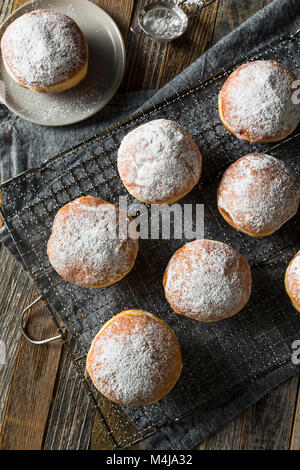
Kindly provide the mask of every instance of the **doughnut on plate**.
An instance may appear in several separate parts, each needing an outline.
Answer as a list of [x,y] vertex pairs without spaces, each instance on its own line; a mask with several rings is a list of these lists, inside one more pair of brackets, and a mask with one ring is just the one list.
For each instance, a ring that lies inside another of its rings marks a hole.
[[122,36],[117,26],[110,16],[99,7],[87,0],[36,0],[21,7],[6,19],[0,29],[0,40],[8,25],[17,18],[28,12],[40,9],[55,10],[63,13],[74,19],[82,31],[87,41],[89,49],[89,63],[87,76],[79,85],[65,92],[53,94],[49,93],[40,93],[24,88],[16,83],[6,70],[0,53],[0,99],[12,112],[25,119],[34,123],[50,126],[60,126],[72,124],[86,119],[98,112],[109,102],[116,92],[121,82],[125,67],[125,48]]

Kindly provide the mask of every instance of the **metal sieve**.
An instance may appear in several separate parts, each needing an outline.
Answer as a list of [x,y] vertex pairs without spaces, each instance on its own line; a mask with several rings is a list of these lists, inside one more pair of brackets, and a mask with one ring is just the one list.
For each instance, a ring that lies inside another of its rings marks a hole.
[[178,38],[186,32],[188,25],[188,17],[184,11],[177,5],[164,1],[157,1],[149,4],[140,9],[137,16],[137,20],[138,24],[130,30],[135,33],[139,33],[143,32],[153,40],[159,42],[168,42]]

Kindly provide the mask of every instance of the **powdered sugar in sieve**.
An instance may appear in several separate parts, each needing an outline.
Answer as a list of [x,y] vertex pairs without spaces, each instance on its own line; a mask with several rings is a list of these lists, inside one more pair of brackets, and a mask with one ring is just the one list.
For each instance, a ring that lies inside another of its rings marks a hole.
[[138,18],[138,22],[140,27],[151,39],[162,42],[167,42],[177,38],[184,34],[188,25],[188,18],[184,11],[176,5],[163,1],[154,2],[147,5],[139,11]]

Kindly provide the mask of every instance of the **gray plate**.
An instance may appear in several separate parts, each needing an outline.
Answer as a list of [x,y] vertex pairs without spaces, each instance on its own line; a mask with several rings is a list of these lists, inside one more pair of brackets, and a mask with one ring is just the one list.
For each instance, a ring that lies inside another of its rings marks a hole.
[[42,94],[20,87],[6,72],[1,55],[0,64],[0,99],[11,111],[29,121],[42,125],[53,126],[69,125],[85,119],[93,115],[104,107],[115,94],[123,77],[125,66],[125,48],[122,36],[117,26],[110,16],[97,6],[86,0],[34,0],[15,11],[4,23],[0,29],[0,40],[9,23],[25,13],[37,9],[54,9],[66,14],[76,21],[85,35],[89,46],[89,67],[88,74],[82,83],[75,88],[59,94]]

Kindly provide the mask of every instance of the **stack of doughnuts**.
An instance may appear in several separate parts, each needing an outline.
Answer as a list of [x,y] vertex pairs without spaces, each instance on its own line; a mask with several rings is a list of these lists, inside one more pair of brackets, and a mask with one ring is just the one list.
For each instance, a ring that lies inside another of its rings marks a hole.
[[82,32],[73,19],[57,11],[49,10],[35,10],[19,17],[8,26],[3,35],[1,41],[2,55],[5,67],[10,76],[22,87],[29,88],[38,92],[49,93],[58,93],[74,87],[80,83],[86,76],[88,67],[88,45]]

